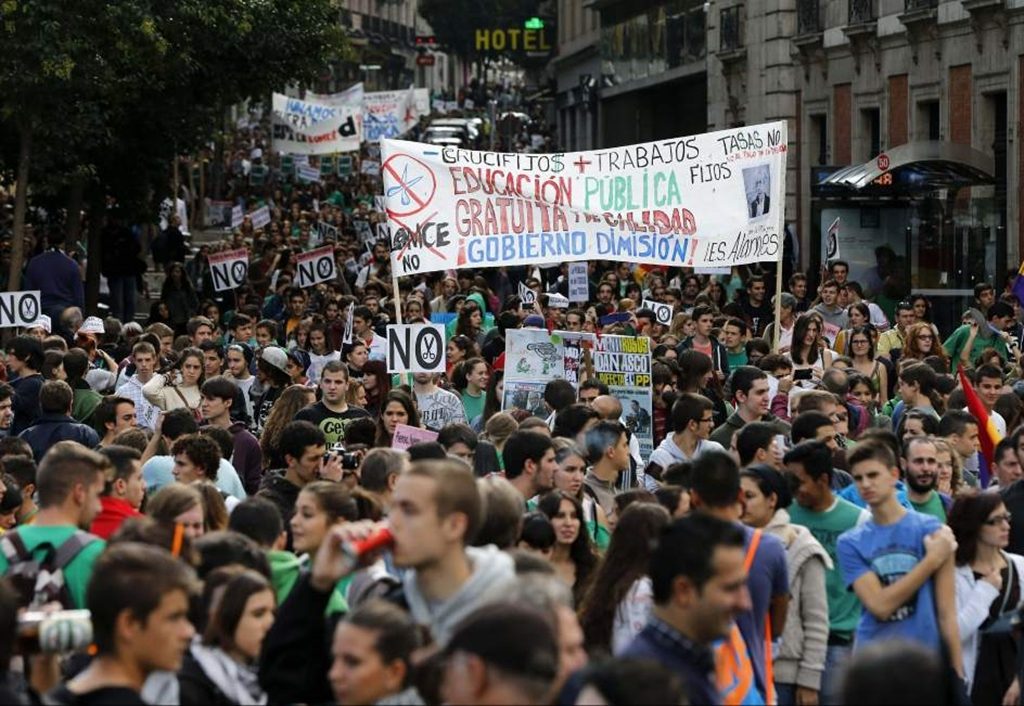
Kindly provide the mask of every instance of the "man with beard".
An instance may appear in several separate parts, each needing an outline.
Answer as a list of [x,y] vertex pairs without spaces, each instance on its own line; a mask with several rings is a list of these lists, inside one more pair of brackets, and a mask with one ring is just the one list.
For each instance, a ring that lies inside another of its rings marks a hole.
[[951,504],[951,498],[935,490],[938,479],[937,448],[930,437],[910,437],[905,440],[901,462],[906,477],[907,489],[907,498],[915,511],[935,517],[945,524],[947,512]]

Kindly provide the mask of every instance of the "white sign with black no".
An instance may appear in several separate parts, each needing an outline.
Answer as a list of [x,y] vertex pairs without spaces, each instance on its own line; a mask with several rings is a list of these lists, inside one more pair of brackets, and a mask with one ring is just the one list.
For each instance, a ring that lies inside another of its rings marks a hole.
[[388,373],[444,373],[446,368],[445,341],[445,329],[443,324],[412,324],[410,325],[391,325],[387,326],[388,350]]
[[652,300],[643,300],[642,304],[642,308],[649,309],[654,312],[656,318],[656,322],[663,325],[670,326],[672,322],[673,314],[673,306],[670,304],[659,303]]
[[0,293],[0,328],[22,326],[27,326],[37,321],[41,313],[41,302],[40,291],[36,290],[22,291]]
[[210,267],[211,278],[215,291],[231,290],[241,286],[248,280],[248,265],[249,255],[247,249],[242,248],[236,250],[226,251],[210,255],[208,259]]
[[335,279],[336,271],[333,246],[329,245],[314,250],[298,254],[296,258],[296,283],[298,287],[304,288]]

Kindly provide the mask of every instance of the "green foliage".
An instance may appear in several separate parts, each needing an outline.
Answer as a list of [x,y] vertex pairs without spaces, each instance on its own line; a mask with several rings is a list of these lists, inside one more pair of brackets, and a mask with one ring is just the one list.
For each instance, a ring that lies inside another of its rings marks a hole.
[[31,131],[33,148],[31,178],[33,195],[60,194],[72,174],[87,175],[90,190],[115,197],[123,206],[152,218],[152,205],[166,193],[173,155],[197,151],[215,138],[227,107],[245,100],[261,101],[287,84],[310,84],[345,47],[332,0],[27,0],[0,0],[0,167],[0,179],[9,178],[15,162],[19,136]]

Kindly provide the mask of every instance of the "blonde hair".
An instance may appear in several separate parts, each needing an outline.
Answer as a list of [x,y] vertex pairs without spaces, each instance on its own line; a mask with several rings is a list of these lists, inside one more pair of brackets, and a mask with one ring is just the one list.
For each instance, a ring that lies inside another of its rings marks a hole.
[[501,412],[491,416],[485,424],[484,431],[486,438],[493,443],[496,448],[500,451],[506,441],[514,432],[518,430],[518,424],[512,414]]

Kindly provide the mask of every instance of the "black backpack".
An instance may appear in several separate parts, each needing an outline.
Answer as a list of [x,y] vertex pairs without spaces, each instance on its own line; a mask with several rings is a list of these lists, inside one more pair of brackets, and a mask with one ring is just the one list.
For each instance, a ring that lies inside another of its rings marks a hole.
[[7,576],[18,595],[18,606],[34,609],[53,602],[58,602],[66,609],[76,609],[62,571],[78,556],[81,551],[100,538],[82,530],[78,530],[58,547],[48,542],[40,544],[30,553],[16,529],[0,536],[0,549],[8,563]]

